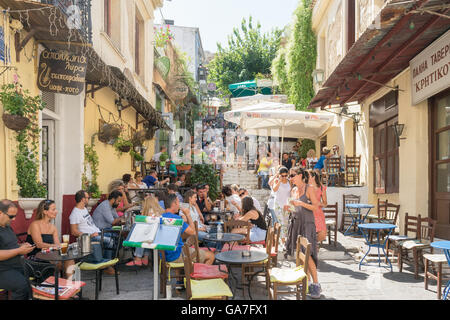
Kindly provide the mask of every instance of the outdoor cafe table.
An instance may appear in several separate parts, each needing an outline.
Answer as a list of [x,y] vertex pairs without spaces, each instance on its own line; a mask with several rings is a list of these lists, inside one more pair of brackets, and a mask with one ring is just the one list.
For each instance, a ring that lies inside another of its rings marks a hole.
[[[61,255],[58,250],[53,250],[48,253],[40,252],[35,255],[37,259],[49,262],[59,262],[63,263],[69,260],[79,261],[85,258],[91,254],[91,252],[85,253],[84,254],[79,247],[76,256],[72,249],[68,250],[66,255]],[[59,268],[55,267],[54,277],[55,279],[55,300],[58,300],[59,294],[58,290],[59,286]]]
[[[363,224],[366,218],[370,211],[375,206],[368,204],[363,204],[357,203],[359,204],[346,204],[346,209],[347,207],[348,212],[352,219],[352,223],[351,224],[346,230],[343,235],[348,235],[361,234],[361,231],[358,230],[357,232],[349,233],[350,228],[354,226],[358,226],[358,224]],[[367,214],[362,215],[361,213],[361,209],[368,209],[366,213]],[[351,212],[351,209],[355,209],[358,211],[356,212]]]
[[[252,264],[264,261],[268,258],[268,254],[264,252],[260,251],[254,251],[250,250],[251,256],[243,256],[243,252],[249,250],[235,250],[229,251],[221,252],[215,255],[215,259],[220,262],[226,264],[227,268],[231,277],[237,285],[237,279],[232,272],[231,265],[239,265]],[[256,271],[251,277],[248,283],[248,294],[250,299],[252,300],[251,291],[251,283],[253,279],[260,271]],[[232,288],[233,298],[235,297],[235,292],[236,290]],[[243,294],[245,289],[242,286]],[[235,288],[239,289],[236,284]]]
[[[450,241],[435,241],[430,244],[432,248],[441,249],[443,250],[446,257],[447,261],[450,267]],[[450,290],[450,279],[447,283],[446,287],[444,288],[442,300],[446,300],[449,294]]]
[[[221,243],[225,243],[242,241],[245,237],[243,234],[231,233],[224,233],[220,236],[216,233],[209,233],[204,236],[202,240],[204,241],[208,241]],[[232,247],[229,249],[232,250]]]
[[[393,224],[379,223],[370,223],[364,224],[357,225],[362,232],[366,240],[369,247],[367,252],[361,260],[359,264],[359,270],[361,270],[361,265],[363,261],[369,253],[372,248],[378,248],[378,264],[380,268],[381,262],[380,247],[382,249],[385,257],[389,265],[392,273],[392,265],[388,258],[384,248],[385,248],[388,238],[391,233],[397,226]],[[376,243],[371,243],[370,238],[370,231],[377,231],[377,239]],[[389,231],[385,238],[383,243],[381,243],[380,233],[383,229]]]

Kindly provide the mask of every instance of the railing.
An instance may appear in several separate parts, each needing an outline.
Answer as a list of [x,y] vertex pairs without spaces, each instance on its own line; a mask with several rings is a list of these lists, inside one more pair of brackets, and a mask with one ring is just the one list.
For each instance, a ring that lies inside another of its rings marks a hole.
[[73,28],[79,30],[86,42],[92,43],[92,31],[91,8],[91,0],[41,0],[40,2],[53,5],[59,8],[68,18],[67,23],[69,28]]

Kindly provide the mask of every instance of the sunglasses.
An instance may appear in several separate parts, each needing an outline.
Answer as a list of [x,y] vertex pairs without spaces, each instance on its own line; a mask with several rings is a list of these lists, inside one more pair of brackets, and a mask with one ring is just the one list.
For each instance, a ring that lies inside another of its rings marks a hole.
[[6,213],[3,213],[9,217],[10,220],[11,218],[11,220],[15,218],[17,216],[15,215],[10,215]]
[[238,195],[241,197],[245,195],[245,192],[241,193]]
[[296,177],[296,175],[295,174],[291,174],[290,177],[291,178]]
[[282,178],[284,178],[288,177],[288,175],[281,175]]

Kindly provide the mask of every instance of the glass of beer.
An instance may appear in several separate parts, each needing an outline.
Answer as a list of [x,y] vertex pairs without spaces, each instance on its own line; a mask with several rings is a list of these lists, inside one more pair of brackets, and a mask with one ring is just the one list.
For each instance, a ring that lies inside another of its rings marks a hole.
[[60,251],[61,255],[66,255],[68,250],[68,243],[64,242],[62,244],[61,242],[61,247]]

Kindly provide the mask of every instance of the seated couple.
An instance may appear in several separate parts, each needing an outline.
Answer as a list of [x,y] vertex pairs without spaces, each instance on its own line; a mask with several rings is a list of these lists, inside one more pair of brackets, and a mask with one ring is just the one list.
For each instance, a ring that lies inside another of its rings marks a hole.
[[[107,200],[105,200],[95,209],[92,218],[86,207],[89,200],[89,194],[82,189],[75,194],[76,205],[73,209],[69,218],[71,233],[73,236],[78,237],[85,233],[90,234],[92,243],[100,243],[101,239],[101,229],[109,229],[114,225],[118,225],[122,224],[122,219],[118,215],[116,210],[122,199],[122,192],[115,190],[110,193]],[[94,263],[99,263],[103,260],[111,260],[113,255],[114,242],[117,234],[104,231],[103,242],[103,246],[104,250],[101,258],[94,255],[90,256],[87,262]],[[103,271],[109,275],[114,275],[114,269],[110,267]]]

